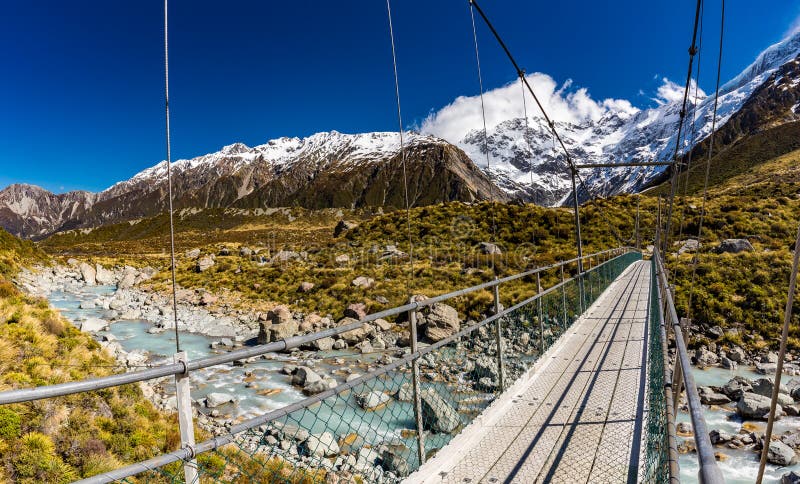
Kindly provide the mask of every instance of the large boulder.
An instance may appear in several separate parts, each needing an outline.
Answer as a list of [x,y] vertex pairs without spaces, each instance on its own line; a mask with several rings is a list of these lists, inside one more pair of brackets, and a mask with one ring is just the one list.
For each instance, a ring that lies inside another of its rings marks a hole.
[[452,433],[460,426],[461,420],[457,410],[442,397],[435,388],[426,388],[420,392],[421,405],[422,409],[424,428],[436,433]]
[[269,342],[273,342],[285,339],[296,335],[299,331],[299,324],[293,319],[280,324],[273,324],[268,328],[269,332]]
[[481,242],[479,245],[480,250],[485,254],[490,255],[501,255],[502,253],[501,249],[496,244],[488,242]]
[[746,239],[724,239],[716,249],[716,253],[739,253],[745,251],[751,252],[754,251],[754,248],[750,242]]
[[96,269],[87,263],[84,262],[80,264],[79,269],[81,273],[82,278],[87,285],[96,285]]
[[[771,398],[748,392],[743,394],[737,403],[736,408],[737,414],[746,419],[766,419],[769,413],[771,404]],[[782,407],[778,404],[776,407],[776,419],[784,414]]]
[[680,245],[680,248],[678,250],[678,254],[681,254],[692,251],[696,251],[700,245],[697,239],[686,239],[688,240],[674,242],[676,245]]
[[[381,460],[382,462],[382,467],[387,471],[395,474],[401,477],[407,477],[410,473],[410,467],[408,462],[408,458],[404,455],[405,452],[392,448],[388,448],[383,452]],[[405,448],[403,450],[408,451]]]
[[187,258],[192,259],[196,258],[200,256],[201,252],[199,248],[194,248],[196,249],[192,249],[185,252],[185,257]]
[[287,323],[293,321],[293,317],[292,313],[287,306],[283,305],[278,305],[268,311],[267,315],[267,319],[271,324],[276,325]]
[[[752,392],[763,396],[771,398],[774,390],[774,381],[772,378],[765,377],[759,378],[753,381],[752,388]],[[780,393],[789,394],[788,389],[783,385],[781,385],[779,391]]]
[[797,457],[794,450],[792,448],[780,441],[772,441],[769,445],[767,456],[767,460],[772,463],[781,466],[787,466],[795,464],[797,461]]
[[716,392],[709,387],[699,387],[698,392],[700,397],[701,403],[708,405],[723,405],[731,402],[731,399],[726,395],[722,393]]
[[213,256],[207,256],[200,258],[197,262],[195,266],[195,271],[199,273],[203,272],[207,270],[212,267],[215,263]]
[[81,323],[80,329],[85,332],[89,332],[92,333],[107,330],[109,326],[108,321],[98,318],[91,317]]
[[430,306],[424,317],[425,321],[425,329],[424,334],[430,340],[436,342],[440,341],[452,335],[460,330],[460,320],[457,311],[452,307],[442,303],[435,303]]
[[124,270],[121,278],[117,285],[118,289],[127,289],[133,287],[135,284],[137,279],[138,273],[135,268],[126,266]]
[[105,269],[101,264],[96,264],[95,268],[96,274],[96,283],[102,285],[109,285],[113,284],[114,280],[114,273],[109,270]]

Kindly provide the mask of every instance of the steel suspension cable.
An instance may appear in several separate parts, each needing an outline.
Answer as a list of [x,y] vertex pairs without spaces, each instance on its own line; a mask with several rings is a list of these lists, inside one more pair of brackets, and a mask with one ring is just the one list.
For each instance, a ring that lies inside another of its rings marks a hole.
[[404,130],[402,118],[401,103],[399,84],[399,78],[397,64],[396,48],[390,0],[386,0],[392,54],[395,89],[400,145],[400,150],[403,178],[406,215],[407,234],[409,246],[409,276],[406,280],[406,291],[409,298],[412,296],[412,286],[411,282],[414,278],[414,249],[412,236],[411,213],[410,209],[411,205],[409,194],[407,175],[406,158],[404,140]]
[[698,227],[698,246],[694,253],[692,264],[692,270],[690,287],[690,291],[688,296],[686,317],[691,319],[692,311],[692,302],[695,290],[696,271],[699,261],[699,255],[702,238],[702,234],[708,195],[708,187],[710,175],[710,170],[713,154],[716,126],[722,63],[725,17],[725,0],[722,0],[721,20],[718,61],[715,90],[711,132],[709,136],[709,146],[705,169],[703,191],[700,216]]
[[789,326],[791,322],[795,294],[798,269],[798,264],[800,264],[800,228],[796,236],[794,251],[793,262],[789,285],[787,301],[785,309],[775,380],[771,397],[770,411],[768,418],[768,422],[761,455],[758,474],[756,483],[761,484],[763,477],[767,460],[774,425],[777,402],[780,390],[780,386],[787,343]]
[[168,190],[168,203],[170,236],[171,277],[172,291],[173,313],[175,329],[176,348],[176,352],[180,352],[180,340],[178,328],[177,294],[176,273],[175,239],[174,232],[173,207],[173,199],[171,173],[171,146],[170,123],[169,96],[169,58],[168,35],[168,0],[164,0],[164,42],[165,76],[165,104],[166,154]]
[[697,43],[698,31],[702,0],[697,0],[691,45],[689,49],[689,59],[687,75],[679,121],[675,148],[672,165],[672,175],[670,187],[670,200],[667,214],[666,227],[664,235],[663,251],[666,255],[669,245],[669,241],[671,226],[678,171],[678,155],[681,143],[681,135],[686,115],[686,106],[688,101],[694,58],[697,52]]
[[[482,119],[483,123],[484,143],[484,150],[486,154],[487,169],[487,173],[491,173],[491,157],[489,152],[488,135],[484,98],[484,89],[483,85],[478,40],[474,12],[474,4],[471,0],[470,5],[470,10],[475,52],[478,78],[479,82]],[[489,188],[490,194],[491,214],[491,225],[492,243],[496,243],[496,228],[494,194],[494,183],[492,182]],[[497,270],[495,262],[495,254],[496,250],[490,249],[492,270],[495,276],[497,276]]]
[[[592,190],[585,184],[574,163],[564,142],[556,130],[554,121],[548,115],[539,99],[525,76],[523,71],[511,53],[509,49],[485,13],[475,0],[469,0],[471,11],[473,26],[473,31],[475,30],[474,11],[477,11],[488,27],[496,39],[514,67],[517,74],[531,95],[555,138],[558,142],[565,154],[567,164],[591,199],[596,202],[596,198]],[[610,228],[619,242],[624,242],[600,206],[596,204]],[[576,237],[580,240],[579,232],[579,228],[576,221]],[[577,192],[573,195],[577,198]]]

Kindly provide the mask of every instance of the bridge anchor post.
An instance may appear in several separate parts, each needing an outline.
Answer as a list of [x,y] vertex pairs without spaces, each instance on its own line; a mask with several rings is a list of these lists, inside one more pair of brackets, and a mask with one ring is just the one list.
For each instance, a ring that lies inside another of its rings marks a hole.
[[[502,318],[497,318],[495,322],[496,330],[497,363],[498,367],[498,382],[499,392],[501,393],[505,390],[504,381],[504,363],[502,347]],[[499,285],[495,285],[493,288],[494,294],[494,314],[497,315],[502,311],[500,300],[499,289]],[[498,279],[495,275],[495,281]]]
[[[417,434],[418,451],[419,467],[425,463],[426,459],[424,436],[424,426],[421,402],[420,379],[418,356],[412,360],[412,386],[414,402],[414,409]],[[417,320],[417,313],[415,309],[409,310],[409,325],[412,355],[418,351]],[[413,297],[411,302],[414,302]]]
[[[178,414],[178,419],[181,441],[181,447],[193,449],[195,445],[195,439],[193,421],[192,405],[190,389],[190,380],[188,370],[183,373],[175,375],[176,393],[176,403]],[[199,477],[196,459],[192,459],[184,462],[184,470],[185,482],[188,484],[194,484],[199,483]],[[185,369],[188,360],[187,353],[183,351],[175,354],[173,360],[177,363],[183,363]]]

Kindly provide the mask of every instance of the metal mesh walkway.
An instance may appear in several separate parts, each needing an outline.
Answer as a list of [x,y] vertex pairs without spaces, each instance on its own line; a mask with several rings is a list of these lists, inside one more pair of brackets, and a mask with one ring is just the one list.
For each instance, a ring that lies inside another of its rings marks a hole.
[[574,325],[568,335],[549,352],[543,364],[498,400],[481,421],[475,423],[471,432],[467,431],[412,477],[411,481],[467,483],[488,482],[637,482],[644,418],[648,326],[651,297],[651,265],[647,262],[636,262],[625,271]]

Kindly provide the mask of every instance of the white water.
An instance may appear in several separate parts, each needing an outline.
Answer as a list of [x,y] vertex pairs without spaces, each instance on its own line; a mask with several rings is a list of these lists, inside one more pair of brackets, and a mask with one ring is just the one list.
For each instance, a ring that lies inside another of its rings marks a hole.
[[[726,455],[727,459],[717,462],[728,484],[753,484],[757,476],[760,454],[749,449],[730,449],[721,446],[715,447],[715,451]],[[735,435],[740,431],[743,421],[735,414],[733,403],[722,407],[705,407],[705,416],[708,430],[722,430]],[[751,379],[762,377],[750,368],[741,367],[734,371],[719,368],[693,369],[697,386],[715,385],[720,387],[737,374]],[[696,454],[682,454],[679,459],[681,482],[690,483],[698,483]],[[800,472],[800,464],[788,467],[779,467],[768,462],[764,479],[764,483],[779,483],[782,475],[793,470]],[[800,417],[785,417],[775,422],[773,435],[780,436],[783,432],[800,430]],[[748,421],[752,424],[759,426],[759,432],[766,432],[766,422]],[[678,417],[678,422],[690,421],[689,414],[681,412]],[[790,377],[782,376],[782,384],[788,384]],[[678,437],[679,443],[688,438]]]

